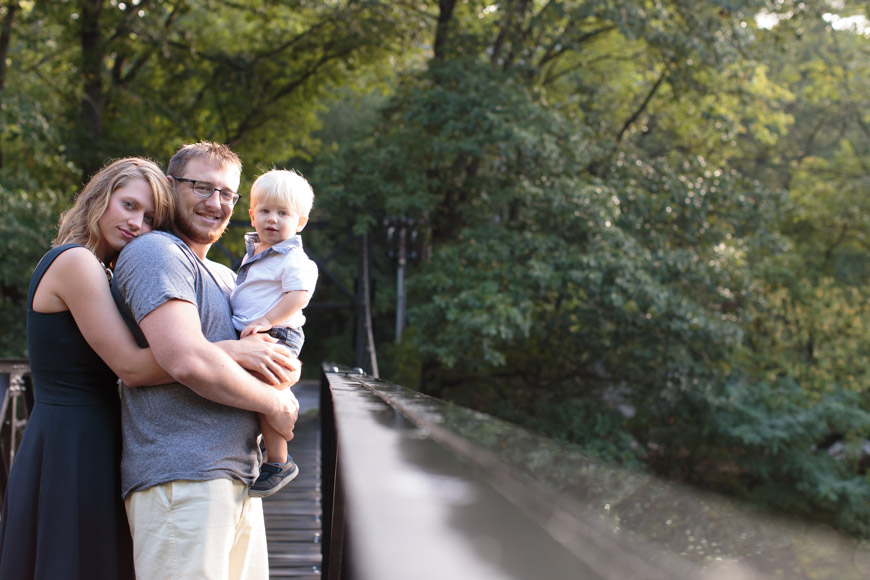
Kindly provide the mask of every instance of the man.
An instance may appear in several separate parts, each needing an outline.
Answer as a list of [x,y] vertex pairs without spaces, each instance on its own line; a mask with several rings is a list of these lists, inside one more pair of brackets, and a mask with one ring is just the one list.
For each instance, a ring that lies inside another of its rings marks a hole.
[[[268,578],[268,559],[261,499],[249,498],[248,487],[256,478],[259,455],[257,412],[263,413],[278,432],[291,440],[299,406],[290,389],[278,390],[256,379],[214,342],[236,339],[229,302],[234,283],[232,270],[205,259],[210,246],[219,239],[229,222],[240,181],[241,161],[227,146],[203,142],[183,146],[171,159],[167,173],[176,193],[175,225],[172,232],[153,232],[128,244],[115,267],[113,288],[116,299],[138,325],[133,331],[150,346],[159,364],[178,382],[173,384],[122,389],[122,423],[123,429],[122,490],[133,539],[137,579],[192,578]],[[298,365],[290,378],[271,358],[251,356],[237,355],[263,376],[298,381]],[[272,356],[281,358],[281,348],[275,348]]]

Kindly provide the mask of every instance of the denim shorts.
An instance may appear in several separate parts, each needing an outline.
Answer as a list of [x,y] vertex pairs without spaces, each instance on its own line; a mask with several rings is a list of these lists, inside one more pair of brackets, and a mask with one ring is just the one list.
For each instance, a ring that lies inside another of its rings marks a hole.
[[304,333],[301,328],[279,327],[273,327],[266,334],[277,339],[279,343],[288,348],[294,356],[298,358],[304,343]]

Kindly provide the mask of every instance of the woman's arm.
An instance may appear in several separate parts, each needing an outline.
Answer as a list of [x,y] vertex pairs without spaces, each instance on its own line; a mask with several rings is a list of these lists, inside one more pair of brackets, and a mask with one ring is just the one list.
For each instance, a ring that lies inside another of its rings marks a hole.
[[173,381],[172,377],[158,365],[150,349],[139,347],[117,308],[111,294],[105,271],[92,253],[83,247],[76,247],[68,250],[59,255],[45,273],[34,296],[34,309],[40,312],[59,312],[68,309],[85,339],[97,354],[127,386],[165,384]]

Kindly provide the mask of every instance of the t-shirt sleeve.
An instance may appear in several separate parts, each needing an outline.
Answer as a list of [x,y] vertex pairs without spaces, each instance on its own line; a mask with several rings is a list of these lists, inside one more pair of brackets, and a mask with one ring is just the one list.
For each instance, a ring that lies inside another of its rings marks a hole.
[[117,285],[119,294],[137,323],[154,310],[170,300],[178,299],[197,304],[195,283],[198,273],[195,263],[167,236],[159,234],[148,234],[138,238],[126,246],[121,253],[114,271],[113,284]]
[[282,292],[297,291],[306,291],[310,294],[313,293],[318,276],[318,271],[316,263],[303,254],[285,268],[282,277]]

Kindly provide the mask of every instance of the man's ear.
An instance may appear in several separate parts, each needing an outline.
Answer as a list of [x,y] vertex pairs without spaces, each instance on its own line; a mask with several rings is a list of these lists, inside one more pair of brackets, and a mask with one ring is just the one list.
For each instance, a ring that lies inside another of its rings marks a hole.
[[299,232],[307,225],[308,221],[308,217],[304,216],[300,216],[299,221],[296,228],[296,231]]

